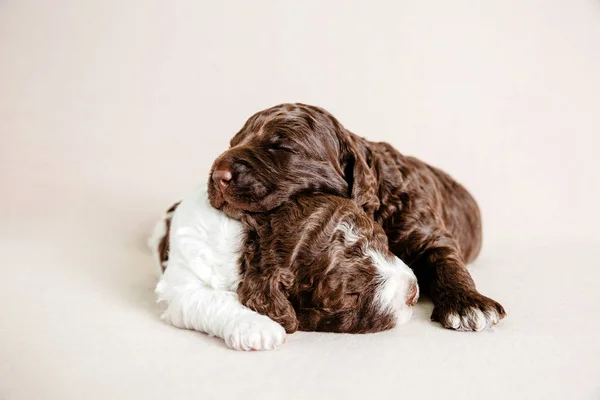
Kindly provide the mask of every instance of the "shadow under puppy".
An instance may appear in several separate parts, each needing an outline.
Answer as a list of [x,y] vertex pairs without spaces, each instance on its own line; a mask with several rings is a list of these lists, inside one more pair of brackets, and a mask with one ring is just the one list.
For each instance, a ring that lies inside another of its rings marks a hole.
[[242,222],[232,219],[209,204],[206,186],[201,186],[169,210],[163,220],[159,221],[149,242],[153,250],[162,275],[156,289],[158,301],[168,304],[162,318],[174,326],[204,332],[224,339],[228,347],[240,350],[262,350],[276,348],[284,342],[286,334],[299,330],[359,333],[374,332],[392,328],[395,324],[409,320],[412,306],[418,298],[418,289],[413,271],[388,250],[387,238],[383,230],[350,200],[330,195],[310,195],[291,200],[269,213],[247,215]]

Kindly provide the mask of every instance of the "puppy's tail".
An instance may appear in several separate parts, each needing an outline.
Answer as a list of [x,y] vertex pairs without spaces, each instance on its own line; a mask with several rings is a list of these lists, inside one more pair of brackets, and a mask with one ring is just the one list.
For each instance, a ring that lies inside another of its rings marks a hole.
[[169,250],[169,237],[172,218],[175,211],[180,202],[177,202],[170,207],[162,218],[156,223],[152,232],[148,240],[148,246],[152,252],[155,263],[158,276],[162,275],[166,269],[168,264]]

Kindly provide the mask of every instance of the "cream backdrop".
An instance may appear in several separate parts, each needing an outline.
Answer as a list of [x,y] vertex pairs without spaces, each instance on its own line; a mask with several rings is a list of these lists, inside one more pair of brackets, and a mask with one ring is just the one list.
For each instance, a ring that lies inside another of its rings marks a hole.
[[[0,3],[0,249],[4,257],[0,269],[0,398],[223,398],[245,395],[275,398],[412,396],[566,398],[598,398],[600,370],[598,271],[600,176],[600,3],[591,0],[419,1],[205,1],[179,0],[79,1],[7,0]],[[152,263],[142,242],[154,219],[188,187],[206,178],[210,164],[252,112],[278,103],[297,101],[326,107],[349,129],[372,140],[389,141],[399,150],[443,168],[466,185],[480,202],[485,224],[485,249],[473,272],[482,291],[504,303],[510,316],[493,332],[460,335],[427,322],[431,307],[425,300],[409,325],[397,331],[367,336],[297,334],[277,353],[241,354],[225,350],[218,341],[161,325],[152,296]]]

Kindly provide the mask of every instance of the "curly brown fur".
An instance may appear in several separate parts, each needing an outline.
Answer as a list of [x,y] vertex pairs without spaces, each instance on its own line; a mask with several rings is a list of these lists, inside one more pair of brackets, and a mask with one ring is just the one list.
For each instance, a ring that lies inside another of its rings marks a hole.
[[[470,194],[447,174],[415,158],[402,155],[389,144],[372,142],[358,136],[345,129],[333,116],[322,108],[301,104],[283,104],[259,112],[252,116],[230,142],[230,148],[215,161],[210,174],[216,177],[209,185],[209,197],[212,205],[234,218],[241,219],[245,216],[272,210],[292,199],[297,199],[306,194],[331,194],[350,198],[383,227],[388,237],[390,249],[413,269],[419,280],[419,287],[431,296],[435,307],[431,317],[446,327],[468,330],[476,329],[475,323],[468,318],[458,327],[453,322],[453,315],[467,317],[475,308],[486,314],[497,313],[499,319],[506,315],[502,306],[493,300],[479,294],[465,264],[476,258],[481,246],[481,218],[477,204]],[[232,179],[223,180],[216,176],[214,171],[228,171]]]
[[[257,230],[250,229],[247,239],[242,264],[243,279],[238,291],[240,301],[246,306],[279,322],[289,333],[297,330],[359,333],[374,332],[392,328],[396,322],[396,310],[391,307],[382,307],[379,296],[386,279],[378,271],[377,262],[370,256],[371,252],[377,252],[392,262],[395,257],[390,253],[385,232],[350,200],[328,195],[304,196],[287,202],[270,213],[253,216],[252,224]],[[413,285],[417,282],[412,274],[407,278]],[[351,227],[351,233],[344,227]]]

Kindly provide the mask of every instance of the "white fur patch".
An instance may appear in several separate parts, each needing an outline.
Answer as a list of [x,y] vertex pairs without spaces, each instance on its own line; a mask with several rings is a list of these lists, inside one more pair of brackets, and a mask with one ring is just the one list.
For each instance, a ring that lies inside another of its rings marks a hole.
[[[412,270],[396,256],[389,258],[383,254],[371,248],[366,240],[363,246],[364,253],[369,257],[376,268],[382,282],[378,287],[375,300],[379,305],[382,311],[386,312],[392,312],[396,315],[396,324],[402,324],[408,321],[412,315],[412,308],[406,304],[406,299],[409,292],[417,282],[416,278]],[[355,226],[351,223],[344,221],[337,226],[336,230],[343,233],[344,241],[345,245],[350,246],[356,244],[363,238],[356,230]]]
[[391,259],[387,259],[384,255],[371,249],[367,249],[367,253],[374,263],[383,282],[379,287],[379,291],[377,295],[377,299],[382,309],[394,311],[397,317],[397,323],[400,324],[407,322],[412,314],[412,308],[406,304],[406,300],[409,293],[417,282],[417,280],[412,270],[396,256]]
[[447,315],[446,320],[448,326],[453,329],[463,331],[481,331],[491,327],[498,323],[500,316],[496,310],[487,310],[483,311],[478,308],[473,307],[466,310],[462,316],[460,316],[456,313],[451,313]]
[[[394,256],[390,259],[383,254],[369,247],[369,243],[365,243],[365,254],[370,257],[377,270],[382,282],[376,294],[376,300],[384,312],[394,312],[397,318],[397,324],[401,324],[407,322],[410,318],[412,314],[412,308],[406,304],[406,299],[409,292],[417,281],[413,271],[403,262],[398,257]],[[343,233],[345,244],[349,246],[357,243],[362,238],[356,231],[355,227],[351,223],[344,221],[338,225],[337,230]]]
[[484,314],[481,310],[477,309],[471,309],[469,318],[473,321],[473,329],[476,331],[480,331],[486,328],[486,326],[487,322]]
[[454,329],[459,329],[461,325],[461,320],[458,314],[454,313],[450,313],[447,317],[447,321],[448,325]]
[[497,324],[500,320],[500,316],[496,310],[485,310],[484,315],[487,322],[488,320],[488,325],[492,326]]

